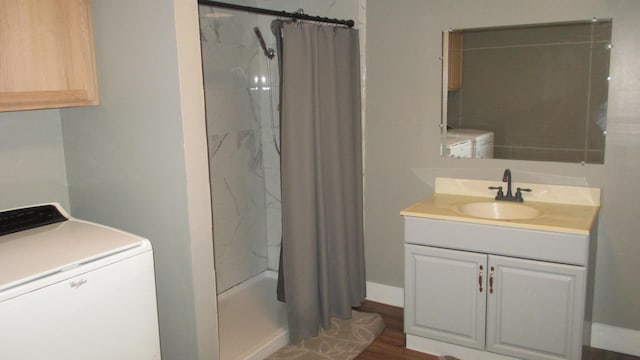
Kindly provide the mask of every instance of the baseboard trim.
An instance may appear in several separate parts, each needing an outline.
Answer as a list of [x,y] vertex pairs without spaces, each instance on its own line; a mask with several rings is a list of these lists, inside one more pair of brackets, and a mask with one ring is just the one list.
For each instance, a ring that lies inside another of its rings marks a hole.
[[406,348],[424,353],[440,356],[449,355],[461,359],[486,360],[518,360],[518,358],[498,354],[486,351],[478,350],[462,346],[439,341],[408,334],[406,334]]
[[402,288],[381,284],[373,282],[366,282],[366,290],[367,294],[366,298],[367,300],[389,305],[404,308],[404,289]]
[[591,346],[595,348],[626,354],[637,356],[640,356],[640,334],[639,330],[628,329],[599,323],[593,323],[591,330]]

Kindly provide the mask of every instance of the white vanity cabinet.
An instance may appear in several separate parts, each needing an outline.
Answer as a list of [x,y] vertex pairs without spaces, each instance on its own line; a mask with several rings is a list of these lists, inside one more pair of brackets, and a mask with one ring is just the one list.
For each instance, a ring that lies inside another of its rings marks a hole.
[[465,359],[580,359],[583,339],[589,336],[589,325],[584,322],[591,318],[586,306],[590,301],[587,294],[588,264],[592,248],[590,235],[542,231],[405,216],[405,327],[408,348],[435,354],[449,354]]

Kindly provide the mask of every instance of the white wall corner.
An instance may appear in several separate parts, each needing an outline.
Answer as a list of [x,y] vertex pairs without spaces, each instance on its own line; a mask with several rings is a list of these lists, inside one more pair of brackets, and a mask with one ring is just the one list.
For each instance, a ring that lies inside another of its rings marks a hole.
[[366,282],[366,290],[367,294],[366,298],[367,300],[389,305],[399,307],[404,307],[404,289],[399,287],[395,287],[372,282]]
[[607,325],[599,323],[592,323],[591,342],[591,347],[637,356],[640,356],[640,330],[629,329]]

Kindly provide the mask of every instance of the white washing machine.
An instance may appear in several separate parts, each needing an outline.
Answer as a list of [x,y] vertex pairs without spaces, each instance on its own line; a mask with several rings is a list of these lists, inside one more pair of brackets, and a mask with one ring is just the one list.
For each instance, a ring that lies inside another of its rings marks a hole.
[[461,139],[457,138],[447,137],[446,142],[446,146],[443,155],[450,157],[463,158],[471,158],[473,154],[473,145],[471,140],[467,139]]
[[154,268],[151,244],[148,240],[113,228],[73,218],[58,204],[53,203],[0,211],[0,359],[121,360],[160,360],[160,354]]
[[456,139],[466,139],[471,140],[473,146],[472,153],[474,158],[493,158],[494,152],[494,133],[491,131],[476,129],[452,129],[447,131],[447,136]]

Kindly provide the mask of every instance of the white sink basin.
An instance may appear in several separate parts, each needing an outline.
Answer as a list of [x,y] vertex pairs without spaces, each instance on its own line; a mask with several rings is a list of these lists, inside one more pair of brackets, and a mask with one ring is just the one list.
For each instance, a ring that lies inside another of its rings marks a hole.
[[474,202],[464,204],[458,207],[458,211],[468,216],[491,219],[507,220],[524,219],[529,219],[537,217],[541,215],[541,212],[537,209],[523,204],[507,202]]

